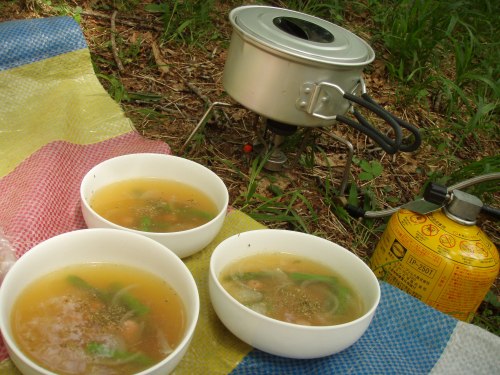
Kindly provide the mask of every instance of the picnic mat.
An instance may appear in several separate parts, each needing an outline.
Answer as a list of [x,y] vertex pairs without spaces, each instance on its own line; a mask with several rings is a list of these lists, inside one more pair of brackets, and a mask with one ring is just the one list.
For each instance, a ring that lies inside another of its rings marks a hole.
[[[91,167],[105,159],[123,154],[142,152],[171,153],[169,146],[163,142],[146,140],[139,135],[121,109],[108,95],[99,83],[93,71],[88,48],[79,25],[69,17],[0,22],[0,227],[19,257],[36,244],[55,235],[85,227],[79,204],[79,186],[81,178]],[[197,330],[187,354],[176,369],[175,374],[467,374],[500,374],[500,338],[476,326],[462,322],[439,312],[386,283],[381,282],[381,301],[370,327],[357,343],[340,353],[324,358],[309,360],[294,360],[273,356],[254,349],[236,338],[218,320],[210,304],[207,285],[209,258],[215,246],[225,238],[243,231],[259,229],[264,227],[240,211],[230,210],[218,237],[202,251],[184,260],[194,276],[200,292],[201,308]],[[0,340],[0,374],[19,374],[8,357],[4,345]]]

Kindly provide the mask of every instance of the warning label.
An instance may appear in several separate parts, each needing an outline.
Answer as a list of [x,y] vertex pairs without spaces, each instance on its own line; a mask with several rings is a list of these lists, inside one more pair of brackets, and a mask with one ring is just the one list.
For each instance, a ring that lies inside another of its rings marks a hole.
[[377,276],[434,307],[459,319],[468,321],[499,273],[500,262],[498,252],[495,246],[478,227],[470,227],[461,225],[452,221],[439,211],[423,216],[407,210],[399,210],[390,220],[373,254],[370,263]]
[[435,225],[431,224],[426,224],[422,226],[421,231],[424,235],[432,237],[433,236],[437,235],[439,232],[439,230]]
[[447,248],[451,248],[455,246],[456,245],[456,241],[454,237],[448,234],[443,234],[439,237],[439,241],[441,245]]

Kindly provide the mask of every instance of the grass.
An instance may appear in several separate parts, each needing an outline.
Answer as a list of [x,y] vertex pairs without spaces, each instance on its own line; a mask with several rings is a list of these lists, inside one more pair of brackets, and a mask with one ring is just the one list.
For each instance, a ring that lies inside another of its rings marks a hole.
[[481,314],[476,314],[472,322],[473,324],[481,327],[499,336],[500,336],[500,303],[498,297],[498,293],[494,293],[491,289],[487,294],[481,306]]
[[499,33],[499,27],[494,17],[500,10],[499,2],[485,1],[481,2],[464,0],[460,1],[402,0],[404,1],[370,1],[371,5],[370,9],[378,32],[374,35],[374,39],[382,42],[389,54],[387,64],[390,76],[405,87],[407,101],[415,100],[422,91],[426,92],[434,102],[438,101],[437,110],[447,119],[447,125],[439,130],[449,132],[454,138],[451,155],[459,153],[466,143],[479,134],[498,138],[498,106],[500,102],[499,67],[500,50],[498,41],[490,37]]
[[[313,208],[311,203],[298,189],[285,192],[277,185],[273,183],[274,177],[268,173],[263,177],[264,171],[263,169],[270,155],[264,155],[253,159],[248,178],[248,188],[234,201],[233,205],[239,208],[257,221],[270,223],[275,222],[288,223],[292,229],[307,233],[311,233],[309,224],[318,220],[318,216]],[[260,184],[261,178],[267,178],[270,182],[267,187],[267,194],[259,193],[257,190]],[[305,209],[301,212],[297,210],[297,206]]]
[[203,46],[203,42],[212,38],[217,38],[216,28],[211,21],[210,13],[214,6],[215,0],[195,1],[186,1],[177,0],[173,1],[166,1],[158,3],[148,4],[144,7],[146,11],[160,14],[163,21],[164,31],[163,37],[165,41],[176,40],[192,45]]

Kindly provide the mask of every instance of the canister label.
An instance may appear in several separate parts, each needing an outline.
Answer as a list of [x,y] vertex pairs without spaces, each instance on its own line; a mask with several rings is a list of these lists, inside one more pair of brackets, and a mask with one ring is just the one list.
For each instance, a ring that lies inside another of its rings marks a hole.
[[498,251],[495,246],[478,226],[467,226],[456,223],[439,210],[427,215],[422,215],[403,209],[392,216],[375,250],[369,265],[378,277],[403,290],[431,306],[460,320],[470,321],[497,276],[500,267]]

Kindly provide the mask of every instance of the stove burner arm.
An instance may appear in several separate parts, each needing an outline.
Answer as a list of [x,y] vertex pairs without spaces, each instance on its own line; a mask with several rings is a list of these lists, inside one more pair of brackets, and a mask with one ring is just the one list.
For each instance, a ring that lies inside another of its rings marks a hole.
[[210,105],[191,133],[190,134],[182,146],[180,150],[181,155],[193,137],[202,126],[205,125],[209,118],[209,117],[217,106],[227,106],[227,107],[231,106],[231,104],[222,102],[214,102],[210,104]]

